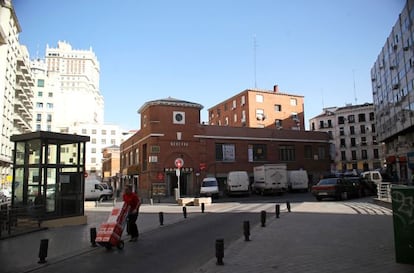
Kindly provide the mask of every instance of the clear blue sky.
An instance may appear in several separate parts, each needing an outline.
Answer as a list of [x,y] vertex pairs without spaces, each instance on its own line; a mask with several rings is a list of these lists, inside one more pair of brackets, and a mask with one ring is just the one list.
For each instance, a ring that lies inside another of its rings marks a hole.
[[45,0],[14,0],[15,10],[21,26],[20,42],[28,47],[31,58],[44,57],[46,44],[56,48],[58,40],[69,42],[74,49],[88,49],[92,47],[100,63],[100,89],[105,99],[105,123],[117,123],[125,129],[137,129],[140,125],[137,110],[147,101],[165,98],[169,96],[202,104],[201,121],[208,121],[207,109],[243,90],[256,87],[271,90],[277,83],[281,92],[305,96],[305,120],[307,128],[309,119],[321,113],[323,107],[343,106],[347,103],[359,103],[372,102],[370,71],[391,30],[404,6],[406,0],[231,0],[176,0],[172,1],[148,0],[75,0],[67,1]]

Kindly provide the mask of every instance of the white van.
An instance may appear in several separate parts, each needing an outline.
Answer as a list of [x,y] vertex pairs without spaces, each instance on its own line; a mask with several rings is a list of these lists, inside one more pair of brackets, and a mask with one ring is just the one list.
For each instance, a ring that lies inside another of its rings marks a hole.
[[112,195],[112,191],[110,190],[104,189],[99,180],[86,180],[85,183],[85,194],[84,196],[85,200],[97,200],[101,201],[106,199],[110,199]]
[[289,170],[288,173],[288,186],[290,191],[308,191],[309,178],[306,170]]
[[218,198],[219,196],[219,191],[218,182],[216,178],[214,177],[207,177],[202,180],[200,190],[200,196],[203,197],[213,197]]
[[245,171],[232,171],[227,174],[226,188],[226,193],[227,195],[240,194],[245,194],[249,195],[250,193],[250,185],[248,173]]
[[378,171],[366,171],[361,174],[361,177],[369,181],[375,182],[377,184],[381,183],[383,180],[381,173]]

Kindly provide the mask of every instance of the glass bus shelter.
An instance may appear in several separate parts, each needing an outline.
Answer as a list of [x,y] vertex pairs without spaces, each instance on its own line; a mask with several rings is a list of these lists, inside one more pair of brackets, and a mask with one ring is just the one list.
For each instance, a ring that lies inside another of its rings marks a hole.
[[12,207],[28,207],[35,206],[43,208],[40,216],[43,220],[54,219],[73,216],[80,216],[84,215],[84,183],[86,143],[90,140],[90,136],[84,136],[58,133],[41,131],[11,136],[11,141],[14,141],[13,162],[12,199]]

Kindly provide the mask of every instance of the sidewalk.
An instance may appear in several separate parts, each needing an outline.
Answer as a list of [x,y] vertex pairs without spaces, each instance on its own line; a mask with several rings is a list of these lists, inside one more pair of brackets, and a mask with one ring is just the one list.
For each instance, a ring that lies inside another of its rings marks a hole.
[[[290,273],[317,272],[341,272],[365,273],[414,272],[414,265],[396,264],[395,259],[392,216],[390,210],[376,205],[350,201],[342,203],[336,202],[308,202],[292,204],[292,212],[288,213],[285,205],[281,205],[280,218],[276,218],[274,212],[268,211],[266,227],[256,226],[251,227],[250,240],[246,242],[243,236],[229,246],[224,241],[224,265],[216,265],[213,248],[211,258],[194,273],[253,272],[286,272]],[[90,247],[90,227],[97,227],[107,219],[111,206],[87,209],[88,225],[50,229],[0,241],[0,271],[6,273],[29,272],[38,267],[39,240],[49,238],[49,251],[46,260],[51,263],[101,249]],[[138,223],[141,234],[160,227],[158,219],[158,212],[163,211],[165,225],[184,221],[181,205],[165,204],[142,205]],[[246,205],[214,204],[205,209],[209,212],[219,212],[237,210]],[[191,217],[201,214],[200,208],[188,206],[187,210]],[[268,207],[274,204],[261,204]]]
[[[225,242],[224,265],[216,265],[218,259],[214,258],[198,269],[197,273],[215,273],[236,272],[240,273],[261,272],[315,273],[328,272],[343,273],[347,272],[364,273],[414,272],[414,265],[396,264],[395,259],[392,216],[390,210],[375,205],[363,206],[353,204],[349,205],[340,205],[339,210],[330,210],[326,202],[320,203],[304,203],[294,208],[291,213],[284,213],[278,218],[273,217],[267,222],[265,227],[257,226],[251,230],[250,241],[245,241],[244,237],[229,246]],[[356,213],[354,209],[360,207],[360,213]]]

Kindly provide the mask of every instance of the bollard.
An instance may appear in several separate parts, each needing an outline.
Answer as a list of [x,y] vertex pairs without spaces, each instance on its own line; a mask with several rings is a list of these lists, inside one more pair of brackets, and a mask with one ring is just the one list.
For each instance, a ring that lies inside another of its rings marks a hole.
[[278,204],[276,204],[275,208],[276,218],[279,218],[280,212],[280,205]]
[[249,221],[244,221],[243,224],[243,228],[245,239],[245,241],[250,241],[249,237],[250,235],[250,225]]
[[153,198],[151,198],[150,201],[151,207],[153,204]]
[[162,226],[164,221],[164,217],[163,212],[159,212],[159,221],[161,226]]
[[201,212],[204,213],[205,209],[205,203],[201,203]]
[[288,212],[291,212],[291,208],[289,200],[288,202],[287,200],[286,204]]
[[223,261],[224,253],[224,239],[216,239],[215,250],[216,248],[216,256],[217,260],[216,264],[219,265],[224,265]]
[[95,227],[91,228],[90,229],[90,239],[91,245],[92,247],[96,247],[97,246],[96,242],[96,238],[97,234],[96,229]]
[[266,221],[266,211],[262,210],[261,213],[261,226],[264,227],[265,227]]
[[187,209],[184,205],[183,210],[183,214],[184,218],[187,218]]
[[48,250],[48,239],[42,239],[40,243],[39,254],[39,259],[38,263],[41,264],[46,263],[46,259]]
[[95,203],[95,207],[98,207],[98,200],[96,200]]
[[117,197],[113,198],[113,206],[116,206],[116,201],[117,203],[116,198]]

